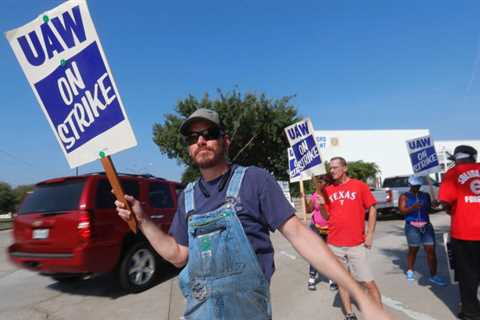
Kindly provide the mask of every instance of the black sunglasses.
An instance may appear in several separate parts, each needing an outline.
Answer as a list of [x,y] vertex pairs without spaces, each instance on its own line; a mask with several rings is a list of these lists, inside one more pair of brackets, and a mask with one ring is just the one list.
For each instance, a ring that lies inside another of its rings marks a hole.
[[222,136],[224,132],[220,129],[216,127],[212,127],[212,128],[205,129],[200,131],[192,132],[188,133],[185,137],[185,141],[186,141],[188,145],[192,145],[196,143],[197,143],[199,137],[201,136],[206,140],[215,140]]

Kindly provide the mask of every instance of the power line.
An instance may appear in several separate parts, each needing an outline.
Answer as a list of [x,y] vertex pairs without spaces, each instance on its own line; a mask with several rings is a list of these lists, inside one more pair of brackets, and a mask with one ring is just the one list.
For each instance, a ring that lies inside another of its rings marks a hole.
[[22,159],[18,156],[12,153],[7,151],[0,148],[0,152],[6,155],[12,159],[16,161],[17,164],[19,162],[29,167],[34,168],[36,167],[32,164],[23,159]]

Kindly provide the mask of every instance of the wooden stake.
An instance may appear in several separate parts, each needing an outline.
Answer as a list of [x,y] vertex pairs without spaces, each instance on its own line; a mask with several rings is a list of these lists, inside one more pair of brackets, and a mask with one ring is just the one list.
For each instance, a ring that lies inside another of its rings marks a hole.
[[128,201],[126,201],[124,192],[116,171],[110,156],[101,156],[101,161],[105,171],[107,177],[112,187],[114,193],[117,200],[125,204],[125,208],[131,212],[132,212],[132,218],[127,222],[131,230],[135,233],[137,232],[137,223],[135,217]]
[[[305,205],[305,201],[303,197],[302,196],[301,203],[301,209],[304,216],[304,222],[306,225],[307,221],[306,210]],[[303,196],[304,194],[304,189],[303,180],[300,180],[300,192]]]

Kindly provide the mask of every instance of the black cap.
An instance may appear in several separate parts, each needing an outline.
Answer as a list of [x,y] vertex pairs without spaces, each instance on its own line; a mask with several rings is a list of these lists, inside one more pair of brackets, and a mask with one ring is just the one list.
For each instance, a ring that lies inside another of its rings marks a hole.
[[219,116],[217,112],[213,110],[204,108],[199,108],[201,109],[198,109],[189,116],[182,124],[180,128],[180,133],[183,135],[187,135],[189,130],[192,123],[199,120],[204,120],[216,126],[221,129],[223,129]]
[[453,159],[451,160],[458,160],[470,158],[475,158],[477,154],[477,150],[471,146],[467,145],[459,145],[454,149],[454,153],[452,157]]

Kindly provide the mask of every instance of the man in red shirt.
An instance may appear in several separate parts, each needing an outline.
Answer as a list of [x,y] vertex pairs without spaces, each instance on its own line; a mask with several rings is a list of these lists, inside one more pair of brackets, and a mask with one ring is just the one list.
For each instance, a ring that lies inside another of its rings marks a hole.
[[480,303],[477,297],[477,292],[480,282],[480,164],[476,162],[477,152],[472,146],[460,145],[455,148],[453,158],[455,166],[447,171],[440,187],[439,194],[439,199],[446,207],[448,212],[451,216],[451,232],[453,256],[455,263],[455,274],[459,284],[460,297],[462,305],[459,318],[467,320],[480,320]]
[[[327,186],[325,192],[326,197],[324,207],[320,208],[323,216],[329,221],[329,234],[327,240],[328,245],[337,257],[353,275],[368,291],[371,296],[380,306],[382,305],[380,292],[375,282],[367,260],[367,251],[372,245],[376,221],[376,211],[375,207],[376,201],[369,189],[368,185],[361,181],[348,177],[346,160],[341,157],[333,157],[330,162],[330,174],[334,180],[334,184]],[[346,314],[346,320],[353,320],[357,319],[353,311],[349,293],[339,285],[339,292]],[[365,212],[368,208],[369,218],[367,230],[365,235]]]

